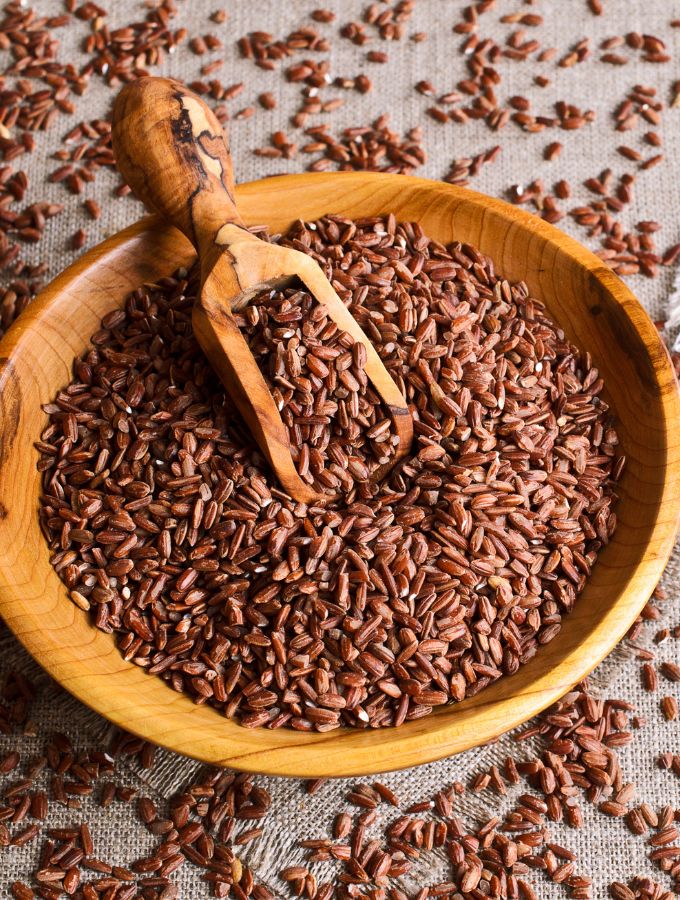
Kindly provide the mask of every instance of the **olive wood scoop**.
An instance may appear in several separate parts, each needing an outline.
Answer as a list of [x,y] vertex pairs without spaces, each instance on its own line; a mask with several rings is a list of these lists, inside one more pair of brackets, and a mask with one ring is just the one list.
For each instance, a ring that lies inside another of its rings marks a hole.
[[340,328],[365,346],[367,354],[366,372],[392,420],[399,444],[391,461],[379,470],[381,475],[410,449],[413,432],[412,418],[404,398],[373,347],[316,262],[306,254],[260,240],[247,230],[236,208],[232,164],[225,133],[212,111],[200,98],[177,81],[159,77],[144,77],[123,87],[114,105],[112,138],[117,167],[138,198],[184,233],[196,248],[200,263],[201,291],[193,307],[192,324],[198,342],[235,403],[283,488],[297,501],[308,503],[320,500],[322,496],[300,478],[293,461],[287,430],[259,367],[232,314],[262,290],[284,287],[298,278]]

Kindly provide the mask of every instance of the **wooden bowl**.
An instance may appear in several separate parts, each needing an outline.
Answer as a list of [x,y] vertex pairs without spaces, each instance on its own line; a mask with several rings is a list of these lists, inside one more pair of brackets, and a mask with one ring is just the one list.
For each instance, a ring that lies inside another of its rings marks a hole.
[[350,776],[400,768],[435,760],[490,740],[542,710],[578,682],[622,639],[660,578],[677,533],[679,504],[680,402],[670,360],[652,322],[624,284],[592,253],[544,221],[495,199],[444,184],[403,176],[345,173],[277,177],[238,187],[238,205],[247,223],[265,223],[275,232],[285,230],[294,218],[313,219],[329,212],[358,217],[393,212],[399,220],[417,220],[428,235],[445,243],[454,239],[472,243],[494,259],[497,270],[510,280],[524,279],[578,346],[589,350],[605,379],[607,398],[615,412],[628,465],[622,480],[617,530],[559,636],[514,676],[502,679],[474,697],[392,730],[338,730],[323,734],[244,729],[208,706],[198,706],[121,657],[111,636],[98,631],[72,602],[49,563],[48,550],[38,525],[39,478],[35,445],[46,420],[41,408],[70,378],[73,358],[85,349],[102,316],[142,282],[154,280],[193,260],[193,252],[180,233],[148,218],[90,250],[43,291],[0,344],[0,613],[31,654],[72,694],[121,727],[174,750],[222,766],[287,776]]

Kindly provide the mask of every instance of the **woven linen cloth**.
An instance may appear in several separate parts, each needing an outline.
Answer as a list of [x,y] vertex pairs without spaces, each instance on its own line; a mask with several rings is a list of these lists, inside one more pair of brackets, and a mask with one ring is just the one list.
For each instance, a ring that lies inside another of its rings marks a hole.
[[[289,124],[301,101],[301,86],[285,81],[281,69],[266,72],[239,56],[235,41],[251,30],[265,30],[280,38],[310,21],[309,13],[321,4],[337,13],[334,24],[316,26],[332,40],[329,53],[302,52],[294,58],[330,58],[332,78],[367,73],[374,89],[365,95],[332,87],[323,90],[324,99],[340,96],[346,103],[332,113],[311,117],[309,124],[327,123],[335,135],[348,125],[366,125],[385,112],[392,128],[401,134],[422,124],[428,161],[416,174],[436,179],[445,176],[453,159],[473,155],[500,143],[503,151],[473,179],[471,187],[501,197],[508,188],[542,177],[547,189],[561,177],[571,182],[574,197],[564,207],[592,199],[582,182],[610,166],[617,176],[636,167],[616,153],[616,146],[626,142],[649,157],[658,151],[641,140],[648,124],[623,134],[614,131],[613,111],[635,84],[658,86],[660,98],[666,103],[680,53],[680,30],[668,27],[680,8],[669,0],[604,0],[604,16],[592,16],[584,0],[547,0],[531,5],[514,0],[501,0],[484,17],[482,32],[503,44],[518,26],[500,23],[502,14],[532,11],[544,15],[544,23],[526,34],[559,51],[551,62],[500,60],[499,101],[517,94],[531,99],[531,113],[552,115],[554,102],[562,99],[597,113],[594,122],[572,133],[553,129],[530,135],[512,123],[496,134],[479,122],[440,125],[425,114],[432,101],[413,89],[418,80],[429,79],[438,94],[451,91],[466,73],[461,36],[451,33],[465,4],[459,0],[418,0],[401,42],[380,42],[374,28],[366,26],[373,42],[361,48],[338,35],[341,24],[361,20],[365,0],[261,0],[257,4],[241,0],[177,0],[178,14],[171,27],[186,26],[191,34],[217,33],[225,47],[201,58],[182,45],[154,71],[189,81],[198,77],[201,64],[216,57],[225,61],[215,74],[226,85],[243,81],[244,91],[228,103],[233,156],[238,181],[303,170],[310,160],[303,153],[289,160],[264,160],[252,155],[279,128],[301,145],[305,136]],[[70,195],[61,184],[47,184],[44,175],[59,164],[50,158],[76,121],[107,116],[114,93],[95,75],[72,117],[61,117],[47,133],[38,133],[35,153],[18,161],[31,180],[28,201],[46,199],[66,204],[66,211],[48,224],[42,243],[28,251],[34,260],[48,259],[52,276],[72,260],[69,238],[80,226],[87,229],[88,247],[138,218],[141,208],[133,199],[114,197],[115,174],[101,170],[81,198]],[[590,683],[601,697],[625,697],[647,721],[620,755],[625,777],[637,784],[639,798],[656,808],[669,802],[680,806],[680,781],[654,764],[660,751],[680,751],[680,725],[663,719],[658,706],[661,693],[680,695],[679,685],[667,683],[655,695],[642,691],[638,659],[623,644],[595,671]],[[303,860],[299,839],[326,835],[335,813],[343,809],[350,784],[359,780],[329,782],[311,798],[297,779],[261,778],[273,799],[263,838],[244,849],[242,857],[278,898],[288,895],[276,872]],[[49,733],[65,730],[79,748],[104,745],[110,726],[51,682],[0,623],[0,683],[10,669],[25,672],[44,684],[26,736],[0,737],[0,757],[16,745],[25,760],[38,753]],[[585,823],[581,831],[552,825],[554,839],[576,853],[576,871],[594,878],[594,898],[606,897],[609,883],[647,873],[667,887],[664,875],[647,859],[645,840],[631,836],[622,820],[608,818],[584,802]],[[664,224],[658,238],[662,248],[680,241],[678,202],[680,109],[668,109],[658,129],[665,147],[665,163],[638,175],[633,203],[620,215],[626,227],[650,218]],[[50,804],[49,827],[87,819],[95,836],[95,854],[112,863],[128,864],[148,852],[154,842],[129,805],[117,802],[105,811],[87,798],[80,813]],[[517,747],[509,735],[494,743],[430,765],[386,775],[382,780],[397,793],[403,806],[421,800],[457,780],[466,783]],[[195,761],[160,750],[152,772],[123,763],[121,779],[161,803],[200,769]],[[633,30],[665,37],[673,62],[663,66],[641,61],[641,53],[623,48],[630,62],[620,67],[598,62],[601,40]],[[668,593],[662,620],[647,627],[642,642],[654,647],[659,661],[677,659],[679,642],[671,639],[657,647],[651,643],[656,628],[680,623],[680,553],[674,554],[664,579]],[[675,270],[668,266],[655,280],[636,277],[628,281],[654,320],[667,317]],[[40,840],[21,848],[0,848],[0,896],[8,896],[9,885],[35,868]],[[502,802],[488,791],[478,795],[467,792],[457,803],[457,812],[472,822],[502,813],[512,802],[512,791]],[[409,891],[446,877],[447,865],[442,853],[424,853],[402,886]],[[54,33],[61,43],[59,57],[80,66],[87,23],[78,20]],[[207,897],[208,889],[194,865],[186,864],[172,876],[183,899]],[[112,28],[142,19],[148,10],[137,0],[116,0],[109,4],[108,24]],[[570,68],[560,68],[556,61],[583,37],[590,37],[592,57]],[[539,898],[566,897],[568,893],[537,872],[533,880]],[[92,197],[103,207],[100,221],[87,221],[82,209],[82,198]],[[54,15],[63,11],[62,0],[35,0],[37,13]],[[560,158],[550,163],[543,160],[544,147],[555,139],[565,143]],[[255,100],[262,91],[273,92],[277,108],[266,112]],[[384,66],[366,61],[366,50],[387,50],[389,60]],[[229,14],[225,24],[212,24],[208,15],[224,4]],[[585,232],[566,218],[560,225],[585,241]],[[257,110],[250,118],[232,119],[240,109],[253,105]],[[333,872],[333,866],[315,866],[320,881]],[[407,39],[414,32],[427,32],[427,40],[419,43]],[[539,72],[552,80],[545,88],[533,82]]]

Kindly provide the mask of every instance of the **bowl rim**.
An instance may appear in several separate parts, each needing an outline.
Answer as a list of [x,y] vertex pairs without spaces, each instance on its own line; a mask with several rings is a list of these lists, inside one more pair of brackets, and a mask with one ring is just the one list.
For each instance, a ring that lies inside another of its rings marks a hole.
[[[412,732],[412,742],[402,729],[393,730],[394,761],[374,760],[370,746],[371,732],[358,732],[368,740],[346,749],[357,758],[334,776],[340,777],[375,773],[431,762],[491,740],[546,708],[592,671],[623,637],[656,585],[670,555],[680,523],[680,480],[673,476],[680,465],[680,446],[667,439],[663,448],[665,471],[659,506],[676,511],[672,521],[656,519],[646,541],[646,551],[631,576],[626,591],[636,593],[630,599],[626,622],[603,620],[596,629],[602,632],[597,653],[572,667],[568,681],[561,680],[551,688],[541,684],[526,703],[517,705],[516,713],[509,712],[496,732],[491,726],[465,743],[458,738],[453,749],[446,733],[453,728],[441,723],[439,715],[420,720],[434,727]],[[650,358],[654,357],[654,376],[664,414],[663,435],[668,439],[673,422],[680,422],[680,397],[671,361],[655,326],[633,293],[594,253],[554,226],[525,211],[475,191],[417,177],[377,173],[351,172],[276,176],[237,185],[237,197],[259,196],[262,200],[285,186],[286,191],[314,184],[318,189],[341,178],[348,186],[373,183],[376,190],[406,183],[436,195],[444,192],[484,207],[553,243],[585,269],[617,303],[639,335]],[[88,267],[108,263],[145,234],[163,227],[155,217],[146,217],[90,249],[50,282],[0,341],[0,396],[14,351],[36,329],[52,303]],[[342,743],[344,735],[357,733],[343,729],[322,735],[303,735],[308,742],[295,747],[295,737],[265,752],[261,748],[252,754],[240,750],[235,757],[206,748],[189,754],[208,763],[267,774],[310,778],[324,774],[324,746],[331,741]],[[20,616],[4,603],[4,592],[13,581],[0,546],[0,614],[23,645],[54,679],[92,709],[119,726],[176,752],[189,753],[185,746],[179,751],[171,733],[149,732],[144,720],[133,727],[120,708],[93,701],[85,683],[65,683],[61,666],[51,656],[42,660],[24,610]],[[456,708],[481,709],[485,706],[484,691]],[[436,730],[436,739],[428,741],[427,732]],[[401,752],[397,743],[414,744]],[[290,736],[303,736],[289,731]]]

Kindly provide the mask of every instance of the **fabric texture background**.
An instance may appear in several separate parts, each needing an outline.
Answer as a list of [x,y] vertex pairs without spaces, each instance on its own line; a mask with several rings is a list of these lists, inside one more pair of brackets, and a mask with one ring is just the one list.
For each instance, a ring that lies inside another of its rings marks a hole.
[[[405,32],[427,31],[426,42],[383,43],[376,38],[363,49],[338,36],[339,25],[361,18],[365,0],[259,0],[228,0],[228,22],[217,26],[208,19],[220,0],[178,0],[178,15],[171,26],[187,25],[191,34],[218,33],[225,48],[200,58],[183,45],[154,72],[188,80],[199,77],[200,65],[214,58],[225,58],[216,74],[225,85],[244,81],[244,92],[227,104],[232,116],[246,105],[258,108],[252,117],[231,122],[231,140],[237,181],[304,169],[310,159],[302,154],[291,160],[262,160],[251,153],[279,128],[302,144],[305,137],[288,122],[300,103],[300,85],[287,83],[280,71],[266,72],[240,57],[234,42],[250,30],[263,29],[282,37],[301,24],[312,24],[308,14],[320,4],[337,12],[334,24],[316,26],[333,40],[329,54],[298,54],[330,59],[332,77],[367,73],[375,85],[368,95],[328,87],[323,99],[342,96],[346,104],[332,113],[311,117],[309,125],[326,121],[336,135],[346,126],[370,124],[381,113],[389,113],[391,127],[401,133],[421,123],[429,161],[416,174],[437,179],[446,174],[452,160],[502,145],[502,154],[470,183],[473,188],[501,197],[510,186],[542,177],[547,187],[563,177],[571,183],[575,199],[562,204],[567,208],[591,197],[581,182],[610,166],[617,175],[636,167],[615,152],[619,143],[631,144],[648,156],[657,151],[641,142],[646,125],[623,135],[613,130],[612,111],[635,84],[657,85],[665,103],[680,52],[680,30],[667,27],[680,8],[668,0],[604,0],[605,15],[594,18],[583,0],[548,0],[529,6],[516,0],[502,0],[484,18],[484,32],[503,42],[516,26],[500,24],[501,14],[518,11],[540,12],[546,21],[527,35],[559,49],[558,58],[584,36],[590,37],[594,57],[569,69],[549,63],[503,61],[499,100],[518,94],[531,98],[533,113],[551,114],[553,102],[563,99],[596,112],[596,122],[572,133],[552,129],[529,135],[512,123],[496,134],[478,122],[441,125],[424,115],[432,100],[415,92],[414,83],[427,77],[439,93],[452,90],[465,73],[460,36],[450,32],[465,4],[459,0],[418,0]],[[80,199],[69,194],[61,184],[45,184],[45,173],[59,165],[50,157],[75,121],[106,116],[114,93],[95,76],[72,118],[63,117],[45,134],[38,134],[36,152],[20,161],[31,179],[28,200],[48,198],[67,205],[67,211],[49,224],[43,241],[30,251],[35,259],[50,259],[52,276],[72,260],[68,239],[81,226],[86,228],[89,246],[138,218],[140,207],[133,199],[113,197],[116,175],[102,170]],[[625,697],[648,722],[620,754],[625,775],[637,784],[639,798],[657,807],[669,802],[680,805],[680,780],[654,766],[659,751],[680,752],[680,724],[664,722],[658,707],[660,694],[646,694],[641,687],[638,660],[622,645],[595,671],[591,682],[602,696]],[[343,808],[350,781],[328,782],[315,797],[308,797],[301,781],[263,778],[274,799],[263,837],[242,855],[278,898],[287,896],[276,871],[304,859],[297,840],[325,835],[335,813]],[[577,853],[577,870],[595,878],[594,897],[606,897],[608,883],[648,873],[664,883],[664,878],[647,859],[644,839],[632,837],[621,820],[608,818],[584,803],[585,825],[581,831],[553,826],[554,839]],[[620,217],[627,226],[649,218],[664,223],[658,239],[663,248],[680,240],[678,208],[680,109],[667,110],[658,130],[665,144],[666,162],[637,177],[634,202]],[[508,754],[515,744],[508,735],[496,743],[434,764],[384,776],[406,806],[457,780],[464,781]],[[109,724],[50,683],[33,711],[37,736],[20,738],[21,755],[29,759],[53,730],[67,730],[78,746],[93,746],[105,738]],[[118,803],[104,811],[89,800],[83,805],[95,836],[95,853],[112,862],[127,864],[145,853],[153,843],[131,807]],[[597,62],[600,40],[634,30],[666,37],[674,62],[662,66],[639,62],[639,54],[624,50],[631,61],[620,68]],[[161,750],[151,774],[130,765],[125,772],[129,783],[161,802],[196,772],[196,762]],[[654,320],[666,317],[675,271],[671,266],[652,281],[639,276],[628,281]],[[0,896],[7,896],[10,882],[27,876],[36,859],[38,842],[27,847],[0,849]],[[7,630],[0,626],[0,680],[13,668],[48,681]],[[663,625],[680,623],[680,554],[676,553],[667,570]],[[492,793],[468,794],[458,801],[457,810],[473,819],[503,810],[513,795],[498,803]],[[445,858],[430,852],[403,883],[410,890],[436,880],[447,872]],[[58,30],[61,58],[79,63],[86,22]],[[184,899],[208,896],[198,870],[188,863],[173,876]],[[139,0],[117,0],[109,5],[110,28],[143,18],[146,10]],[[546,900],[566,896],[565,888],[551,884],[537,873],[534,881],[538,895]],[[98,200],[104,213],[98,222],[86,221],[80,201],[87,196]],[[79,821],[81,815],[52,805],[49,826]],[[554,139],[565,143],[562,155],[554,162],[543,161],[543,148]],[[670,639],[657,648],[658,660],[678,659],[678,641]],[[270,91],[277,97],[277,109],[265,112],[255,101],[261,91]],[[62,11],[62,0],[36,0],[35,9],[48,15]],[[365,53],[372,47],[389,53],[387,65],[367,63]],[[566,219],[559,224],[584,241],[584,231]],[[553,81],[541,89],[532,80],[540,71]],[[0,736],[0,758],[17,741]],[[663,692],[680,697],[680,685],[663,683]],[[643,641],[649,645],[659,624],[650,623]],[[323,881],[324,866],[314,868]]]

